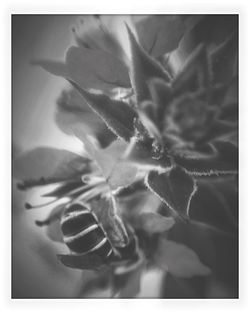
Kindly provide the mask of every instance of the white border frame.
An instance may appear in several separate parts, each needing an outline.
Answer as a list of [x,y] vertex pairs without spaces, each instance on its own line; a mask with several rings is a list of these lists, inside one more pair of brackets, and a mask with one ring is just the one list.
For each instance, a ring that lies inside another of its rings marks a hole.
[[[111,1],[102,1],[92,0],[88,2],[72,0],[66,1],[62,0],[56,1],[48,0],[36,1],[32,0],[20,1],[5,1],[1,0],[1,45],[3,74],[1,84],[1,121],[1,154],[1,201],[2,232],[1,241],[1,270],[2,274],[1,295],[1,306],[2,312],[15,311],[20,312],[57,310],[70,311],[77,309],[86,310],[92,309],[96,312],[111,311],[121,312],[136,311],[147,312],[173,310],[179,312],[223,312],[249,312],[249,270],[246,266],[250,264],[248,238],[250,238],[249,230],[250,214],[249,202],[247,198],[248,193],[249,157],[247,157],[250,152],[247,146],[249,142],[248,134],[250,134],[249,111],[250,105],[247,101],[249,63],[248,59],[250,55],[248,30],[250,22],[248,1],[240,0],[236,1],[230,0],[180,1],[176,0],[170,1],[144,0],[140,3],[139,1],[125,0],[117,6],[117,0]],[[80,14],[78,12],[88,14],[95,13],[105,14],[109,13],[118,14],[147,14],[157,13],[162,14],[166,13],[171,14],[199,14],[203,13],[212,14],[240,14],[240,62],[239,66],[240,74],[240,179],[240,293],[240,300],[166,300],[158,299],[152,300],[148,299],[130,300],[73,300],[69,299],[21,300],[11,300],[11,242],[10,238],[11,232],[11,201],[11,179],[10,175],[11,161],[11,72],[11,14]]]

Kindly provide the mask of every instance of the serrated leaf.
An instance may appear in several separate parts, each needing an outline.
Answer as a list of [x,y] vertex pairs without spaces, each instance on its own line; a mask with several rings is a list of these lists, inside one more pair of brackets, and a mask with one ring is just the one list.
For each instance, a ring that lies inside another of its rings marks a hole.
[[116,137],[113,132],[109,129],[102,119],[93,111],[79,93],[74,89],[70,91],[63,91],[60,97],[57,101],[57,108],[55,116],[55,120],[59,128],[64,132],[69,135],[74,135],[74,128],[82,128],[82,131],[87,135],[94,137],[99,143],[101,147],[105,147],[109,145]]
[[92,110],[100,116],[109,128],[113,131],[115,135],[122,138],[127,141],[133,136],[134,132],[134,120],[137,119],[137,114],[126,102],[114,100],[103,94],[97,94],[91,93],[85,90],[80,87],[74,82],[70,81],[71,83],[82,96],[88,104]]
[[130,71],[132,86],[136,94],[137,101],[139,106],[141,101],[148,100],[151,98],[149,90],[147,83],[150,79],[155,78],[160,78],[168,82],[170,79],[169,75],[159,63],[147,54],[139,44],[135,38],[134,35],[128,27],[128,32],[130,43],[132,62],[132,67]]
[[174,158],[177,164],[184,167],[188,171],[194,175],[202,176],[205,175],[233,174],[238,172],[238,148],[233,144],[229,142],[217,141],[210,145],[215,148],[213,150],[210,154],[200,155],[192,155],[192,153],[188,156],[176,155]]
[[159,245],[155,259],[157,265],[161,268],[169,272],[173,275],[178,277],[189,278],[196,276],[206,276],[212,274],[209,268],[203,264],[201,262],[199,258],[195,252],[186,246],[166,239],[161,239]]
[[166,217],[161,215],[157,213],[152,213],[148,212],[150,213],[143,213],[138,216],[138,219],[139,225],[143,230],[149,234],[152,234],[165,232],[171,229],[175,223],[174,219],[171,217]]
[[127,88],[130,87],[130,82],[128,72],[126,66],[118,59],[113,55],[105,51],[89,49],[88,48],[71,46],[67,52],[65,63],[48,60],[39,60],[33,61],[33,64],[40,65],[46,70],[55,75],[63,77],[76,82],[82,88],[89,88],[100,89],[106,92],[108,92],[115,87],[123,87]]
[[183,169],[179,167],[175,167],[168,172],[161,174],[156,173],[158,172],[151,171],[148,175],[146,179],[146,184],[150,190],[156,194],[172,211],[176,215],[182,218],[186,219],[188,218],[190,202],[192,197],[196,191],[196,184],[193,178],[188,174]]
[[81,175],[81,173],[88,172],[89,168],[89,160],[85,158],[66,150],[58,149],[47,147],[40,147],[23,153],[15,160],[14,165],[14,177],[21,179],[36,179],[42,177],[52,177],[56,179],[66,179]]
[[138,35],[140,42],[146,51],[154,57],[158,57],[177,48],[179,42],[186,28],[181,16],[171,15],[159,15],[153,16],[152,15],[138,21],[135,25]]
[[105,261],[99,256],[94,254],[80,255],[71,254],[63,255],[59,254],[58,257],[59,259],[65,266],[77,269],[94,270],[98,270],[105,265]]

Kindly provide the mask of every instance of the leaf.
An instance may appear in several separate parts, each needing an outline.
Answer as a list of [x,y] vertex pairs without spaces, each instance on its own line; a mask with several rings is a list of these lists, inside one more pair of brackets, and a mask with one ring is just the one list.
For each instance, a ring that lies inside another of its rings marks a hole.
[[104,90],[104,92],[108,92],[115,87],[123,87],[127,88],[130,87],[130,82],[128,72],[126,66],[118,59],[113,55],[105,51],[89,49],[88,48],[71,46],[67,51],[65,63],[47,60],[37,60],[33,61],[33,64],[42,66],[46,70],[55,75],[64,77],[64,78],[75,81],[80,87],[86,89],[91,88]]
[[138,105],[145,100],[150,100],[151,97],[147,83],[150,79],[155,78],[160,78],[167,82],[171,79],[168,74],[160,64],[146,53],[136,40],[131,30],[127,26],[130,43],[131,52],[132,60],[132,67],[130,71],[132,86],[136,94]]
[[211,178],[205,180],[201,178],[198,182],[198,190],[192,199],[191,203],[190,212],[190,219],[201,222],[216,228],[223,232],[233,235],[237,232],[238,216],[238,194],[236,189],[237,185],[237,181],[234,181],[231,177],[223,176]]
[[137,114],[126,102],[114,100],[103,94],[98,94],[90,93],[80,87],[74,82],[70,81],[70,82],[82,96],[88,104],[92,110],[100,116],[109,128],[113,131],[115,135],[122,138],[127,141],[133,136],[134,132],[134,120],[137,119]]
[[185,168],[186,170],[194,175],[200,176],[226,174],[233,174],[237,173],[238,169],[238,148],[233,144],[229,142],[217,141],[210,145],[214,150],[209,154],[200,155],[192,154],[188,156],[179,155],[173,156],[177,164]]
[[63,91],[60,97],[57,101],[57,108],[55,118],[57,125],[62,131],[69,135],[74,135],[74,128],[82,128],[82,132],[95,138],[99,143],[101,147],[105,147],[109,145],[116,137],[113,133],[107,126],[101,118],[94,112],[92,110],[87,103],[75,89],[68,91]]
[[206,298],[207,278],[206,276],[195,276],[191,278],[184,278],[176,277],[172,275],[169,273],[167,273],[164,280],[162,288],[162,293],[161,297],[163,298],[172,299],[202,299]]
[[181,61],[185,60],[188,55],[196,48],[198,44],[204,44],[208,47],[213,47],[218,45],[222,43],[226,39],[234,32],[238,29],[238,15],[224,15],[223,18],[219,15],[198,15],[198,21],[192,25],[189,25],[183,37],[180,42],[178,49],[177,48],[178,53],[181,57]]
[[235,31],[231,36],[212,52],[211,57],[212,64],[213,68],[213,79],[214,83],[229,83],[233,76],[238,74],[237,62],[238,48],[238,35]]
[[[217,262],[216,253],[213,240],[212,241],[211,233],[227,236],[219,229],[214,228],[210,227],[205,223],[200,223],[193,220],[190,212],[190,223],[175,223],[174,225],[167,234],[167,239],[186,246],[193,250],[197,255],[202,263],[207,266],[212,270],[213,270]],[[199,192],[199,188],[197,192]]]
[[89,171],[89,160],[85,158],[73,153],[66,150],[57,149],[48,147],[40,147],[23,153],[14,161],[13,168],[14,176],[19,179],[36,179],[42,177],[53,177],[61,180],[79,176],[83,173]]
[[82,255],[76,254],[78,255],[73,254],[69,254],[65,255],[60,254],[59,256],[58,254],[58,258],[65,266],[77,269],[94,270],[98,270],[105,265],[104,261],[100,256],[93,254]]
[[158,15],[154,16],[150,15],[150,16],[140,20],[135,24],[138,35],[140,42],[146,51],[154,57],[158,57],[177,48],[179,42],[183,34],[186,30],[185,24],[182,20],[181,16],[171,15]]
[[[161,79],[155,78],[151,80],[148,82],[149,88],[151,94],[153,103],[154,103],[156,108],[155,107],[156,112],[157,120],[161,122],[164,117],[164,113],[167,114],[169,110],[169,106],[173,97],[173,93],[172,89],[169,84],[165,83],[165,81]],[[163,125],[156,125],[161,129]]]
[[146,184],[149,189],[154,193],[172,210],[174,214],[182,218],[187,219],[189,214],[189,209],[191,198],[195,194],[196,190],[196,184],[193,178],[188,174],[183,169],[179,167],[175,167],[168,172],[161,174],[156,173],[158,172],[151,171],[146,178]]
[[186,91],[192,92],[197,90],[203,87],[207,87],[211,82],[212,77],[211,70],[211,65],[209,62],[209,60],[206,47],[201,44],[194,49],[177,74],[173,81],[172,86],[175,94],[177,95]]
[[210,269],[206,266],[202,264],[199,258],[195,252],[186,246],[166,239],[161,239],[159,245],[157,253],[155,257],[156,264],[161,268],[169,272],[173,275],[177,277],[190,278],[194,276],[206,276],[211,274]]
[[229,14],[223,15],[223,19],[220,15],[205,15],[201,21],[196,25],[195,25],[193,29],[194,35],[197,39],[196,40],[200,42],[204,42],[207,44],[219,44],[225,40],[228,36],[238,28],[238,15]]
[[156,213],[150,213],[143,213],[138,216],[138,219],[139,225],[146,233],[151,234],[160,233],[165,232],[171,229],[175,223],[174,219],[171,217],[166,217]]
[[[198,256],[202,263],[209,267],[216,278],[225,282],[226,282],[235,288],[238,283],[238,237],[236,233],[234,237],[232,234],[225,233],[224,229],[209,226],[208,224],[191,220],[190,223],[184,224],[176,223],[172,229],[168,233],[168,239],[175,242],[185,245],[192,249]],[[200,208],[202,214],[209,211],[205,214],[210,215],[209,210],[214,211],[214,219],[219,218],[219,215],[216,215],[216,207],[213,207],[213,200],[209,201],[209,197],[214,199],[214,196],[209,193],[204,200],[203,203],[209,202],[203,211],[202,202]],[[219,224],[215,225],[220,228]]]
[[238,125],[235,123],[219,120],[215,120],[206,131],[204,135],[199,139],[199,144],[202,143],[213,141],[213,140],[223,138],[221,139],[226,138],[233,133],[236,133],[238,129]]

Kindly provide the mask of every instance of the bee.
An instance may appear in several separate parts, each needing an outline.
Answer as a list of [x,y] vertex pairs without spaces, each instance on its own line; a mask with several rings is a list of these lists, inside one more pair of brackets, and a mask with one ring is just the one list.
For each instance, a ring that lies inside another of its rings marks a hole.
[[89,209],[81,203],[75,202],[66,207],[63,215],[61,219],[61,228],[64,241],[73,254],[87,254],[91,253],[97,255],[106,260],[115,260],[123,258],[131,258],[136,252],[136,242],[135,237],[132,237],[127,244],[121,247],[115,247],[111,239],[94,212]]

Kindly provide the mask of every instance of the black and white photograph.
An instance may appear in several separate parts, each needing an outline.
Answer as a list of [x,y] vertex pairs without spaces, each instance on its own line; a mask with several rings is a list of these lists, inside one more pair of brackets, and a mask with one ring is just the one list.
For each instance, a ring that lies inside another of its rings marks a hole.
[[161,14],[83,14],[77,14],[11,14],[11,142],[12,146],[11,223],[11,299],[216,299],[239,299],[239,179],[239,143],[239,14]]

